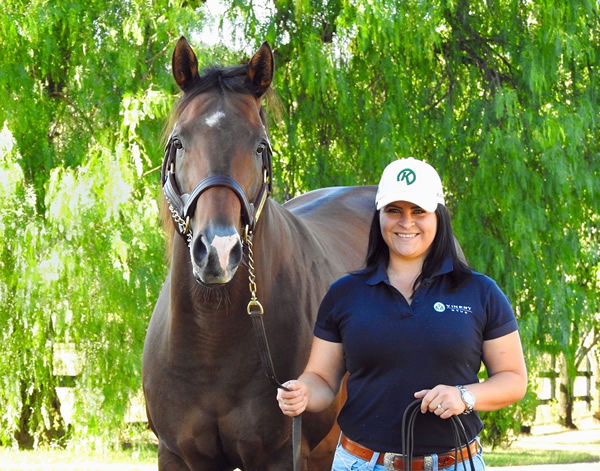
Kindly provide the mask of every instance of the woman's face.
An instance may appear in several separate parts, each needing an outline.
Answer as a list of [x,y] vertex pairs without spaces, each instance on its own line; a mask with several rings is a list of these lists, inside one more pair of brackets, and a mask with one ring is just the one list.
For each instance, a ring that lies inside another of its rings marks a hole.
[[437,215],[433,212],[428,212],[415,204],[404,201],[398,201],[389,204],[380,210],[380,224],[382,236],[390,251],[390,258],[397,257],[405,261],[419,259],[424,260],[437,232]]

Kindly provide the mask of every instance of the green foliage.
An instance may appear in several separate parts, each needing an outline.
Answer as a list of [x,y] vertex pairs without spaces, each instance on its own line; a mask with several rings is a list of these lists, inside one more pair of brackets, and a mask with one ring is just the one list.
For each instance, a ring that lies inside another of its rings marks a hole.
[[[58,2],[9,0],[4,2],[0,22],[0,90],[4,98],[1,117],[6,126],[2,141],[10,144],[1,152],[2,190],[0,226],[5,243],[0,250],[1,288],[0,326],[2,334],[0,399],[4,411],[0,419],[0,443],[27,447],[71,438],[94,441],[97,437],[115,437],[110,432],[121,427],[125,409],[140,387],[141,353],[145,329],[166,268],[163,252],[164,242],[158,219],[158,176],[155,170],[162,158],[160,134],[174,97],[175,88],[167,68],[173,40],[179,35],[178,29],[197,24],[200,13],[165,2]],[[75,407],[69,429],[61,416],[61,404],[55,389],[64,378],[55,375],[61,347],[78,352]]]
[[524,425],[532,423],[535,417],[536,407],[539,402],[534,391],[530,388],[522,400],[507,407],[494,411],[481,413],[481,418],[485,425],[480,435],[483,445],[494,449],[501,447],[510,447],[512,440],[520,434]]
[[[586,1],[560,2],[467,1],[405,2],[340,2],[315,0],[310,2],[275,2],[276,11],[262,28],[254,26],[250,33],[260,32],[273,41],[278,52],[276,86],[284,107],[285,121],[273,130],[281,197],[288,197],[311,188],[335,184],[375,183],[384,165],[396,157],[411,155],[428,159],[440,171],[448,193],[448,204],[453,214],[455,231],[469,260],[475,268],[492,276],[510,297],[518,316],[528,358],[534,359],[536,352],[564,352],[570,373],[575,371],[589,349],[600,342],[600,309],[597,282],[600,151],[598,135],[600,22],[599,5]],[[500,427],[499,434],[519,425],[508,412],[498,412],[506,421],[485,420],[488,426]],[[531,375],[537,373],[534,360],[529,363]]]
[[[113,146],[104,145],[96,149],[91,149],[88,163],[77,170],[58,169],[51,174],[47,194],[49,236],[55,240],[50,258],[56,260],[61,270],[56,270],[53,296],[61,301],[54,309],[53,316],[57,340],[73,343],[83,359],[83,369],[77,381],[77,398],[74,431],[95,434],[119,427],[130,397],[140,386],[141,348],[148,317],[164,275],[163,240],[157,229],[158,211],[155,192],[144,187],[136,188],[131,155],[119,149],[115,158],[106,152]],[[70,293],[67,299],[60,293]]]
[[25,446],[33,446],[33,436],[60,429],[60,424],[53,403],[53,395],[41,393],[48,388],[51,392],[55,381],[52,372],[51,356],[42,354],[52,348],[52,335],[49,319],[50,305],[39,301],[45,288],[43,277],[37,269],[36,257],[44,236],[44,231],[35,212],[35,196],[31,187],[25,184],[22,169],[12,160],[3,158],[0,162],[1,191],[0,202],[0,235],[4,243],[0,246],[0,266],[2,274],[0,281],[0,330],[2,354],[0,358],[0,369],[2,373],[0,383],[0,401],[3,405],[3,413],[0,419],[0,443],[10,443],[12,431]]
[[[0,440],[3,444],[50,441],[66,433],[56,398],[53,349],[60,344],[72,345],[82,356],[71,435],[91,443],[121,425],[126,406],[139,387],[140,357],[145,328],[165,270],[157,205],[160,200],[157,169],[162,159],[161,133],[177,91],[168,71],[174,40],[183,33],[193,42],[201,66],[236,63],[266,39],[275,49],[277,98],[266,103],[275,154],[275,198],[281,201],[313,188],[330,185],[375,184],[383,167],[395,157],[411,155],[429,160],[442,174],[457,235],[472,266],[496,279],[515,306],[528,359],[540,352],[564,352],[569,371],[575,371],[600,331],[599,212],[600,150],[598,141],[600,18],[597,3],[584,0],[566,2],[450,1],[276,0],[263,9],[243,0],[225,0],[226,16],[238,27],[230,37],[245,48],[241,53],[228,43],[208,49],[197,42],[204,20],[203,2],[141,1],[48,2],[41,0],[5,0],[0,18],[0,119],[14,140],[14,147],[0,152],[1,191],[0,304],[0,398],[4,412],[0,418]],[[519,405],[485,416],[489,443],[501,443],[507,431],[530,419],[533,409],[530,398]],[[530,374],[535,377],[537,364],[529,362]]]

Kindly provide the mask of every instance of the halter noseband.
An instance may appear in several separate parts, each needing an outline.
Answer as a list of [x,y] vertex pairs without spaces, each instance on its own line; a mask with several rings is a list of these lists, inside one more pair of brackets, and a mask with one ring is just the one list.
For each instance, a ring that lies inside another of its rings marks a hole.
[[189,224],[197,201],[203,192],[210,188],[219,186],[229,188],[239,199],[241,206],[241,220],[245,231],[244,236],[245,240],[252,235],[263,207],[272,189],[272,150],[268,140],[262,153],[262,160],[263,180],[255,200],[251,203],[246,194],[239,184],[232,177],[220,175],[206,177],[195,187],[191,193],[181,193],[175,178],[175,173],[177,148],[173,143],[173,133],[170,134],[165,150],[165,155],[162,166],[161,179],[164,194],[169,205],[169,209],[174,220],[179,234],[185,239],[189,247],[193,237]]

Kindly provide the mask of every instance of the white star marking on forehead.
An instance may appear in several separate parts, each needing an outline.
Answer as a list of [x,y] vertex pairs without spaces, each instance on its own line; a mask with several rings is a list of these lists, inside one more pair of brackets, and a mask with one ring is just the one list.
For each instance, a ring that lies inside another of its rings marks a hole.
[[205,119],[205,124],[210,127],[214,127],[217,126],[220,121],[225,117],[225,113],[221,112],[223,111],[218,110],[209,116]]

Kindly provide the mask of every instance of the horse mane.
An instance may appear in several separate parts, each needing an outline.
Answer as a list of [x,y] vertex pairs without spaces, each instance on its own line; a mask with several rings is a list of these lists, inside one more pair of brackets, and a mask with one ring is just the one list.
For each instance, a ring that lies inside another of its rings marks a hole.
[[[209,67],[202,70],[202,75],[198,77],[193,88],[184,93],[174,107],[163,130],[161,141],[164,148],[167,144],[168,139],[175,123],[183,111],[195,97],[200,94],[215,90],[221,94],[230,93],[250,94],[256,96],[258,92],[256,86],[249,81],[247,75],[248,65],[244,64],[225,67]],[[174,223],[166,199],[161,192],[161,223],[165,232],[166,254],[167,260],[171,261],[173,237],[175,230]],[[264,95],[277,118],[281,118],[279,101],[273,89],[269,87]],[[268,132],[267,120],[262,105],[259,112],[261,120]]]

